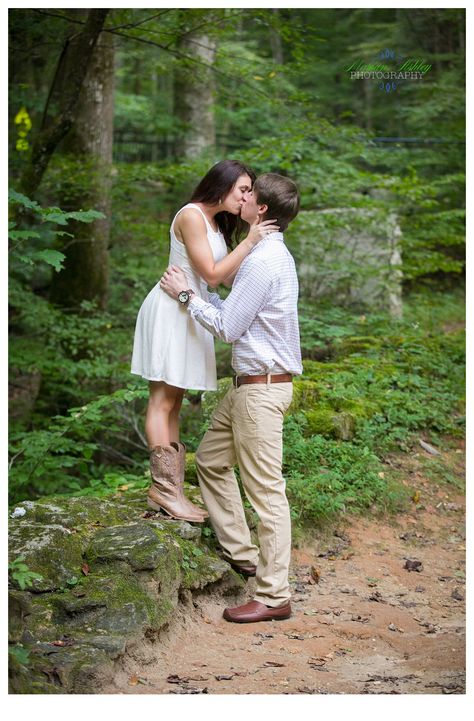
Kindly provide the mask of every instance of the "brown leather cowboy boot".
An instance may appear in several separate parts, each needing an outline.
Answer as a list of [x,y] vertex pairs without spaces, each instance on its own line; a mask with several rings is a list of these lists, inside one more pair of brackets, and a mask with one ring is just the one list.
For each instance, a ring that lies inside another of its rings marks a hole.
[[148,491],[147,501],[149,506],[155,510],[163,509],[167,514],[176,519],[197,522],[203,522],[204,518],[201,512],[192,505],[185,497],[181,486],[179,452],[175,446],[157,446],[150,452],[150,467],[152,479],[152,483]]
[[[186,462],[186,447],[184,443],[181,442],[177,443],[173,442],[170,444],[178,449],[179,457],[179,477],[181,488],[184,494],[185,462]],[[207,511],[194,504],[185,496],[184,497],[186,502],[189,510],[200,513],[205,521],[209,516]]]

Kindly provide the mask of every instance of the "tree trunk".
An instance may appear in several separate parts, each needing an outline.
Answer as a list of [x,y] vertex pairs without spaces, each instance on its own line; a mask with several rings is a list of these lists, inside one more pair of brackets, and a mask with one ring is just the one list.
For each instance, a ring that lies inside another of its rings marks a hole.
[[177,147],[177,156],[192,160],[205,151],[214,149],[216,141],[214,114],[214,99],[215,85],[212,67],[215,59],[216,49],[216,42],[207,35],[187,33],[180,41],[179,46],[180,52],[193,59],[180,63],[175,75],[175,113],[182,129],[182,134]]
[[106,305],[108,281],[108,249],[110,230],[111,200],[110,195],[112,156],[113,121],[114,51],[112,35],[102,32],[96,47],[86,76],[76,112],[76,121],[64,144],[64,150],[72,161],[71,175],[66,178],[66,185],[62,190],[61,207],[66,210],[93,209],[103,212],[106,218],[87,224],[78,222],[70,223],[68,229],[74,236],[74,240],[66,244],[66,257],[64,269],[53,277],[51,292],[51,301],[76,311],[83,300],[94,301],[103,309]]
[[[278,30],[275,26],[269,28],[270,34],[270,43],[272,54],[273,62],[277,64],[282,65],[284,61],[282,41],[281,36]],[[277,26],[279,19],[279,13],[278,9],[271,9],[271,11],[274,16]]]
[[[67,134],[75,121],[78,105],[78,100],[87,70],[91,60],[97,40],[102,29],[109,10],[105,9],[88,10],[83,28],[63,50],[51,88],[44,115],[44,121],[47,119],[49,101],[57,95],[59,110],[51,122],[44,122],[43,126],[33,142],[31,161],[23,174],[20,185],[23,192],[30,197],[39,185],[53,153],[60,142]],[[60,84],[62,92],[56,93]]]

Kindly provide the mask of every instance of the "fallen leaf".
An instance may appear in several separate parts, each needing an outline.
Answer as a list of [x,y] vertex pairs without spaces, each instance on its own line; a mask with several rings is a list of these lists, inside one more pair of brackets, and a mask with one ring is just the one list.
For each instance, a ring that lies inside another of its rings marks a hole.
[[169,683],[177,684],[183,681],[179,676],[175,674],[172,674],[167,677],[166,681]]
[[272,661],[267,661],[265,662],[264,663],[264,667],[283,667],[286,665],[283,663]]
[[321,576],[321,572],[317,567],[313,566],[311,566],[311,576],[317,584],[319,582]]
[[327,662],[328,661],[324,658],[319,657],[317,658],[311,658],[308,660],[308,664],[312,667],[320,667],[324,666]]
[[423,570],[423,566],[421,561],[407,559],[404,568],[409,571],[413,571],[420,572]]
[[305,637],[302,635],[288,633],[284,634],[290,639],[299,640],[305,640]]
[[81,569],[83,574],[87,576],[89,574],[90,570],[90,569],[89,565],[85,562],[82,566]]
[[256,632],[255,631],[254,636],[260,637],[263,639],[269,639],[274,638],[273,634],[269,634],[261,632]]
[[432,446],[421,439],[419,439],[419,443],[422,448],[432,455],[441,455],[440,451],[439,451]]
[[49,643],[54,646],[64,646],[69,645],[64,641],[61,640],[57,640]]

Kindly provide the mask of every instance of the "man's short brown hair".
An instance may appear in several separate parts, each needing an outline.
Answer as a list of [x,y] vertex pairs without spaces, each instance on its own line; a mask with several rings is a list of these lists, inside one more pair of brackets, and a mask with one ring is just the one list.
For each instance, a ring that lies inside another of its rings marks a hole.
[[256,198],[257,204],[265,204],[269,207],[265,215],[265,219],[276,219],[281,232],[285,231],[289,224],[296,216],[299,210],[300,200],[298,190],[296,184],[288,178],[275,173],[266,173],[258,177],[253,186],[253,192]]

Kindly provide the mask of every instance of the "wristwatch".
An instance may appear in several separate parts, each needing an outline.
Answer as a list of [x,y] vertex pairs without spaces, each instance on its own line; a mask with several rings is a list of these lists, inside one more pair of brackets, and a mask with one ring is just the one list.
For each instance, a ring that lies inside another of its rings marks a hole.
[[182,290],[178,295],[178,300],[182,305],[186,305],[189,301],[195,294],[195,292],[191,289],[187,289],[189,290]]

